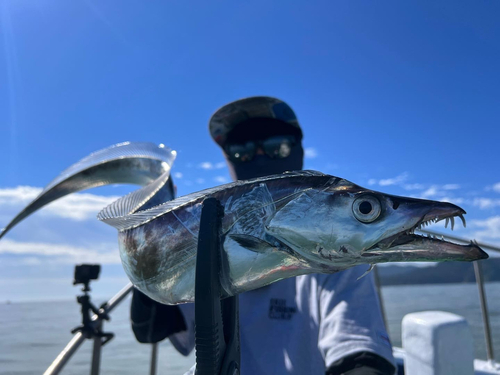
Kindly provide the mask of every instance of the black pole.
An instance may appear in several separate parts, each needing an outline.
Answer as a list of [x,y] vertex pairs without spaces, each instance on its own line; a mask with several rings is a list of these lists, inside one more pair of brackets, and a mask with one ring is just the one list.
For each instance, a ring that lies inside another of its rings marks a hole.
[[238,297],[226,298],[221,306],[220,263],[222,253],[220,237],[221,233],[221,223],[224,213],[219,201],[214,198],[207,198],[203,203],[198,241],[195,283],[195,336],[196,358],[196,375],[213,375],[226,374],[235,375],[239,374],[240,358],[239,334],[238,323]]
[[219,261],[220,224],[222,216],[222,208],[218,200],[209,197],[203,203],[199,232],[195,282],[195,321],[196,371],[196,375],[214,375],[219,374],[222,361],[222,356],[225,350],[225,342],[223,336],[223,328],[221,324],[222,316],[220,300]]

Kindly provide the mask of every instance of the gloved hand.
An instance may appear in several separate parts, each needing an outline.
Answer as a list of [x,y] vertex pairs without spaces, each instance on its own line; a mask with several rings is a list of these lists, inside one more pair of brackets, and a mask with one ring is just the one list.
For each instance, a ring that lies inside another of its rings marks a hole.
[[335,362],[330,366],[326,372],[326,375],[393,375],[396,370],[392,364],[382,357],[370,352],[361,352],[350,355]]
[[136,289],[134,289],[131,306],[131,317],[132,329],[137,340],[142,343],[156,343],[175,333],[180,332],[187,329],[183,316],[178,306],[174,306],[161,304],[155,301]]

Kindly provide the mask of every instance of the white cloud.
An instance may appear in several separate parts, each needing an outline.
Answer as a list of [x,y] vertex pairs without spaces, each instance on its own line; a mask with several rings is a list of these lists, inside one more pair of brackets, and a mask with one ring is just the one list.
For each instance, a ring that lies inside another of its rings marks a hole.
[[441,187],[445,190],[455,190],[460,188],[460,185],[458,184],[446,184]]
[[309,147],[304,149],[304,155],[306,159],[313,159],[317,157],[318,155],[318,153],[316,149],[312,147]]
[[[108,264],[121,264],[118,250],[115,245],[105,245],[101,244],[90,248],[79,247],[70,245],[32,242],[20,242],[7,239],[3,239],[0,243],[0,254],[10,254],[26,256],[23,260],[31,259],[31,263],[35,262],[35,258],[43,262],[37,257],[49,258],[50,262],[61,263],[67,263],[71,264],[84,262]],[[100,247],[104,251],[96,251]],[[104,250],[109,248],[113,251]]]
[[197,178],[196,181],[197,184],[201,184],[205,183],[205,179],[201,178]]
[[500,193],[500,182],[495,184],[494,184],[492,188],[495,192]]
[[432,185],[420,194],[419,198],[429,199],[429,198],[453,203],[458,204],[464,203],[466,201],[464,199],[455,197],[449,195],[451,190],[455,190],[460,188],[460,185],[456,184],[447,184],[443,185]]
[[199,164],[199,168],[206,169],[204,170],[209,170],[214,169],[214,165],[210,162],[203,162]]
[[472,203],[475,206],[480,208],[481,209],[489,209],[497,207],[500,207],[500,199],[480,198],[475,198]]
[[378,183],[381,187],[382,186],[398,185],[405,181],[408,177],[408,173],[406,172],[403,173],[393,178],[383,179],[379,180]]
[[229,181],[227,177],[223,176],[216,176],[214,179],[214,181],[222,184],[227,183]]
[[116,196],[110,197],[100,196],[86,193],[81,194],[73,194],[56,201],[48,205],[45,211],[54,215],[75,220],[81,220],[94,219],[99,211],[121,197]]
[[406,190],[422,190],[426,187],[422,184],[416,183],[412,184],[404,184],[403,187]]
[[203,162],[199,164],[198,167],[199,168],[207,170],[220,169],[225,168],[226,165],[225,162],[219,162],[215,164],[214,164],[210,162]]
[[39,195],[43,189],[42,188],[27,186],[19,186],[15,188],[10,188],[0,189],[0,205],[8,205],[27,204]]
[[173,177],[177,179],[179,179],[183,178],[183,174],[181,172],[177,172],[173,174]]
[[[119,196],[103,196],[86,193],[77,193],[64,197],[49,204],[42,209],[41,213],[45,215],[56,216],[80,221],[90,219],[94,219],[99,211],[119,198]],[[18,206],[20,210],[30,203],[42,190],[41,188],[25,186],[21,186],[14,188],[0,189],[0,209],[4,206]]]
[[436,196],[439,194],[437,186],[431,186],[431,187],[426,190],[427,191],[422,192],[421,196],[424,198],[427,198]]
[[474,232],[474,237],[478,239],[485,239],[500,240],[500,216],[494,216],[488,218],[484,220],[472,220],[469,225],[474,228],[480,228],[479,231]]
[[400,185],[405,181],[407,180],[408,176],[409,176],[407,172],[405,172],[393,178],[382,179],[378,180],[372,178],[368,180],[368,184],[371,185],[389,186],[392,185]]

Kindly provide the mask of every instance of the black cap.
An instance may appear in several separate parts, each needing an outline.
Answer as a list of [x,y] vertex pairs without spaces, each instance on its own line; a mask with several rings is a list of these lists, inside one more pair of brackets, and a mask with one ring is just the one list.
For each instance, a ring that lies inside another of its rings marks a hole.
[[302,139],[302,132],[296,116],[290,106],[284,102],[275,98],[263,96],[258,96],[238,100],[230,103],[218,109],[212,116],[209,122],[209,130],[212,137],[219,146],[223,147],[227,139],[227,135],[237,125],[250,119],[257,118],[267,118],[280,120],[290,125],[298,130]]

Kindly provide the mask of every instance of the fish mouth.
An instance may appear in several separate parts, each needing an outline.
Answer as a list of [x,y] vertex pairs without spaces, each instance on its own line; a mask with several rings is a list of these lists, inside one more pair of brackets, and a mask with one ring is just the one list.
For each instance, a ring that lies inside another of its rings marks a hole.
[[364,252],[361,256],[365,258],[372,258],[373,263],[385,262],[402,261],[474,261],[488,258],[488,254],[481,249],[474,240],[467,245],[457,244],[433,235],[423,236],[425,235],[415,234],[415,230],[421,230],[430,224],[445,221],[445,229],[451,223],[450,229],[454,230],[455,218],[460,218],[465,228],[466,226],[466,221],[464,217],[465,211],[457,206],[450,204],[444,204],[439,207],[434,207],[430,212],[426,213],[420,221],[413,227],[408,230],[404,230],[392,236],[385,238]]

